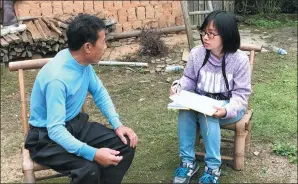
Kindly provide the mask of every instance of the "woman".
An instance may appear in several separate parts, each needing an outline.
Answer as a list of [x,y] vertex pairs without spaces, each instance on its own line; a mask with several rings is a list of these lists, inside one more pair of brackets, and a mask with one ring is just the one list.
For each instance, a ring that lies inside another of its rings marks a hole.
[[229,124],[237,122],[243,115],[246,109],[248,98],[251,92],[250,66],[248,56],[243,52],[239,50],[240,44],[240,37],[236,21],[234,17],[231,13],[221,10],[217,10],[212,12],[207,16],[199,30],[203,45],[192,49],[183,75],[181,79],[174,82],[171,88],[171,95],[177,93],[182,89],[200,94],[219,100],[224,100],[224,106],[220,107],[214,107],[218,111],[212,116],[205,116],[204,114],[191,110],[180,110],[178,117],[178,126],[179,146],[181,162],[178,168],[175,170],[173,183],[188,183],[193,175],[198,171],[199,167],[196,162],[194,149],[195,143],[197,125],[199,125],[205,145],[206,156],[205,157],[205,167],[203,176],[199,178],[199,183],[217,183],[220,175],[221,158],[220,151],[220,124]]

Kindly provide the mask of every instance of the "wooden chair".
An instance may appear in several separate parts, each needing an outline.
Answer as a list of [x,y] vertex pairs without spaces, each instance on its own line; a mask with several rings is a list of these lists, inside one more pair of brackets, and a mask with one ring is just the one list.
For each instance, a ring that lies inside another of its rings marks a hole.
[[[14,62],[10,62],[9,65],[9,70],[12,71],[18,71],[19,88],[20,92],[21,114],[21,123],[23,128],[24,140],[25,140],[28,132],[28,128],[29,126],[26,113],[27,114],[26,100],[25,93],[26,95],[24,80],[24,70],[38,69],[42,68],[49,60],[50,59],[38,59],[36,60],[30,60]],[[23,182],[26,183],[34,183],[37,181],[53,178],[58,177],[66,176],[66,174],[58,174],[40,177],[38,178],[35,177],[35,172],[38,171],[44,170],[48,170],[49,168],[42,165],[38,164],[31,159],[28,150],[23,147],[22,150],[22,171],[24,176],[23,178]],[[86,112],[86,103],[85,103],[82,108],[82,112]]]
[[[221,129],[224,129],[234,131],[234,139],[235,140],[222,138],[221,140],[222,142],[226,142],[233,143],[234,145],[234,153],[233,157],[229,156],[221,156],[222,160],[226,160],[233,161],[233,169],[238,170],[243,170],[244,166],[244,160],[245,152],[248,152],[250,147],[251,132],[252,122],[253,111],[252,109],[248,109],[245,113],[241,120],[233,124],[221,126]],[[245,44],[241,45],[240,50],[245,51],[250,51],[249,58],[251,69],[250,73],[252,77],[253,72],[253,68],[255,52],[261,52],[262,48],[262,46],[258,46],[249,44]],[[201,157],[205,156],[205,152],[196,152],[197,157]],[[201,136],[198,136],[197,143],[199,146],[204,142],[201,140]],[[200,132],[198,127],[198,135],[200,135]]]

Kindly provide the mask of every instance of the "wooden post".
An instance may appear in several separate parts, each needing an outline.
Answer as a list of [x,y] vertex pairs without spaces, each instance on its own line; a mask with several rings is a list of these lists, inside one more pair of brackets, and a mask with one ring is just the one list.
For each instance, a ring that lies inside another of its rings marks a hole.
[[234,13],[234,4],[235,4],[234,0],[230,1],[232,0],[224,0],[224,6],[223,7],[225,11],[226,9],[226,11]]
[[247,126],[248,126],[247,129],[247,133],[248,131],[245,141],[245,152],[248,152],[250,148],[251,134],[252,120],[250,119]]
[[207,7],[210,12],[214,11],[213,10],[212,2],[209,0],[207,2]]
[[[199,11],[200,11],[204,10],[205,6],[204,3],[205,5],[204,1],[200,0],[199,3],[199,9],[198,7]],[[201,26],[204,20],[204,15],[199,15],[199,26]]]
[[[193,10],[195,11],[199,11],[199,1],[197,0],[195,1],[193,1]],[[199,23],[199,15],[194,15],[193,18],[194,16],[193,21],[193,25],[198,25]]]
[[194,40],[192,34],[193,36],[192,28],[191,30],[191,25],[188,12],[187,3],[189,2],[185,1],[180,1],[183,14],[184,21],[186,29],[188,41],[189,49],[190,51],[195,45]]
[[251,71],[251,79],[253,75],[253,70],[254,60],[255,52],[256,51],[252,50],[251,49],[249,58],[251,70],[250,73]]
[[25,94],[24,77],[24,73],[23,69],[19,69],[18,71],[19,75],[19,86],[21,102],[21,121],[23,128],[23,132],[25,136],[27,135],[28,131],[28,124],[26,114],[26,105]]
[[213,6],[214,10],[223,10],[223,4],[222,0],[220,1],[215,1],[213,2]]
[[234,147],[234,159],[233,168],[236,170],[243,170],[244,166],[244,162],[245,146],[245,140],[248,133],[247,129],[246,131],[245,128],[245,122],[246,120],[241,119],[239,123],[238,121],[236,124],[235,134],[234,137],[235,142]]

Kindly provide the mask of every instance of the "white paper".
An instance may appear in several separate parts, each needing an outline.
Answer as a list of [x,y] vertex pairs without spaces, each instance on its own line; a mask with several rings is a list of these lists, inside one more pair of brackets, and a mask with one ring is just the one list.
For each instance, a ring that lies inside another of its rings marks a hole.
[[168,105],[168,109],[180,109],[189,110],[189,108],[179,104],[175,102],[170,103]]
[[220,107],[224,105],[224,101],[217,100],[204,96],[194,93],[187,91],[183,90],[178,94],[177,94],[170,96],[170,99],[174,101],[176,103],[180,105],[194,110],[200,112],[209,116],[212,116],[216,111],[217,110],[213,107],[216,106]]

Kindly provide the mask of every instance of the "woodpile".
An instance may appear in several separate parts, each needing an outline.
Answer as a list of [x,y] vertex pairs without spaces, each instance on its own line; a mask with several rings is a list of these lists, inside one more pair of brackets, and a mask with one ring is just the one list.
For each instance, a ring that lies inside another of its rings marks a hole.
[[[6,63],[15,60],[32,58],[32,56],[43,56],[47,54],[54,54],[63,49],[67,47],[67,41],[66,30],[69,24],[75,17],[75,15],[63,15],[65,16],[53,17],[47,17],[29,18],[30,20],[23,21],[23,24],[26,24],[27,28],[25,31],[17,33],[11,33],[4,36],[0,38],[1,39],[0,58],[0,62]],[[105,20],[108,32],[113,32],[115,23],[108,22]]]

